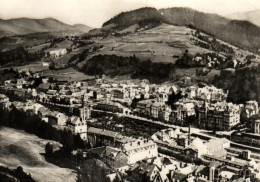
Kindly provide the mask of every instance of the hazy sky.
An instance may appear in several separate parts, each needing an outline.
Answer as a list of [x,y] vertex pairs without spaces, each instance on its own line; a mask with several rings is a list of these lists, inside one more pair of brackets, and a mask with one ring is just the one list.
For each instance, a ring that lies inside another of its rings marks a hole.
[[160,8],[175,7],[188,7],[205,12],[216,13],[222,15],[231,14],[229,13],[247,11],[256,9],[260,9],[260,0],[0,0],[0,18],[5,19],[15,18],[19,17],[40,18],[52,17],[69,24],[82,23],[94,27],[99,27],[107,20],[121,12],[136,9],[142,7],[154,7],[158,9]]

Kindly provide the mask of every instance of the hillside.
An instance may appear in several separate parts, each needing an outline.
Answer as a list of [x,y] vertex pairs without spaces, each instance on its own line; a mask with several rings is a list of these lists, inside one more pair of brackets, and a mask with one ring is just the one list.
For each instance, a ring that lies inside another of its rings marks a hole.
[[260,28],[253,24],[247,21],[231,20],[227,18],[220,16],[216,14],[203,13],[192,9],[186,8],[170,8],[157,10],[153,8],[143,8],[132,11],[124,12],[119,14],[103,24],[103,28],[109,25],[116,25],[109,29],[118,31],[135,24],[139,25],[143,28],[149,27],[154,27],[159,25],[162,23],[167,23],[172,25],[185,26],[189,26],[200,30],[215,37],[237,46],[247,48],[253,51],[257,51],[260,47]]
[[[125,75],[130,75],[132,79],[135,78],[139,79],[144,78],[157,82],[184,76],[184,75],[196,78],[196,68],[201,67],[206,67],[207,57],[211,57],[213,59],[223,60],[231,56],[235,59],[244,63],[247,56],[253,54],[218,39],[214,40],[213,37],[204,33],[198,33],[193,29],[186,26],[178,26],[162,23],[162,24],[153,28],[134,31],[140,25],[134,24],[117,32],[129,32],[122,35],[109,35],[102,37],[91,37],[92,44],[88,45],[88,47],[99,47],[96,51],[80,54],[71,62],[75,63],[78,69],[89,75],[106,74],[114,77]],[[193,63],[180,63],[181,69],[177,68],[173,65],[177,62],[182,62],[186,51],[188,51],[189,57]],[[226,62],[215,69],[220,69],[233,66]],[[202,58],[201,63],[197,64],[194,60],[196,56]],[[108,24],[103,27],[111,26],[113,24]],[[142,62],[147,63],[146,67]],[[80,56],[80,60],[76,58]],[[164,71],[164,75],[160,73]],[[117,25],[113,23],[115,27]]]
[[50,163],[46,161],[44,157],[41,154],[45,152],[44,149],[47,142],[51,142],[53,144],[57,147],[59,147],[62,145],[53,141],[41,139],[34,135],[26,133],[26,132],[6,127],[0,127],[0,142],[1,146],[0,155],[0,161],[1,165],[8,167],[12,167],[16,168],[18,166],[22,166],[25,172],[30,173],[33,179],[37,181],[51,182],[52,181],[76,181],[76,176],[75,172],[71,169],[65,168],[61,168]]
[[227,15],[226,17],[230,19],[239,20],[243,20],[248,21],[260,27],[260,18],[259,20],[260,14],[260,10],[255,10],[251,11],[243,12],[238,12]]
[[90,31],[92,28],[93,30],[93,28],[83,24],[74,24],[73,27],[74,27],[82,32],[86,33]]
[[83,25],[78,25],[74,26],[66,24],[62,22],[52,18],[39,19],[21,18],[16,18],[18,19],[14,19],[4,20],[0,19],[0,36],[21,35],[39,32],[65,32],[68,34],[83,33],[87,32],[85,26]]
[[139,9],[127,12],[123,12],[104,23],[102,27],[112,24],[115,24],[116,26],[112,28],[119,30],[121,30],[132,25],[137,24],[140,26],[155,26],[160,24],[164,22],[164,17],[154,8],[142,8],[140,9]]

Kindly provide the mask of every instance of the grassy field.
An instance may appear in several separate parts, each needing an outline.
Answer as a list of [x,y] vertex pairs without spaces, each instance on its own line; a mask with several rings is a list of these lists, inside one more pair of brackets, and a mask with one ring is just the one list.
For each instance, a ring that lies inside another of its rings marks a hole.
[[192,30],[186,27],[176,26],[164,24],[159,26],[142,32],[133,33],[125,36],[117,37],[108,37],[104,39],[95,39],[95,43],[105,46],[103,48],[96,52],[96,54],[114,54],[124,56],[131,56],[135,54],[138,57],[146,59],[149,59],[154,62],[175,62],[173,55],[181,56],[186,49],[188,49],[192,55],[198,52],[202,53],[211,51],[197,46],[192,43],[190,39],[192,35],[189,35]]
[[2,68],[3,69],[7,68],[7,69],[12,67],[13,68],[18,70],[19,71],[28,71],[30,70],[34,72],[38,72],[43,71],[48,69],[48,67],[44,66],[42,66],[42,61],[38,61],[28,64],[20,66],[14,66]]
[[66,68],[68,69],[56,70],[48,70],[41,72],[44,75],[48,77],[53,77],[53,78],[58,80],[59,81],[70,81],[68,82],[75,81],[80,81],[88,79],[92,79],[93,77],[94,76],[90,76],[83,74],[85,73],[80,72],[73,68]]
[[0,165],[16,168],[18,166],[22,166],[25,172],[30,173],[33,178],[37,181],[48,182],[72,182],[76,180],[76,173],[72,169],[62,168],[59,167],[45,161],[45,160],[41,153],[44,153],[44,148],[47,142],[50,142],[54,144],[57,149],[61,144],[57,143],[57,142],[45,140],[41,139],[34,135],[29,134],[23,131],[13,129],[5,127],[0,127]]

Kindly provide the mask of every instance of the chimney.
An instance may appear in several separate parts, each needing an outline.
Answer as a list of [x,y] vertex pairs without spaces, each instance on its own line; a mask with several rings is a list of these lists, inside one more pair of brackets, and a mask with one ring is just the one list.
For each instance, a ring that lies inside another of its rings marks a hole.
[[188,145],[190,145],[191,141],[191,128],[189,123],[188,134]]

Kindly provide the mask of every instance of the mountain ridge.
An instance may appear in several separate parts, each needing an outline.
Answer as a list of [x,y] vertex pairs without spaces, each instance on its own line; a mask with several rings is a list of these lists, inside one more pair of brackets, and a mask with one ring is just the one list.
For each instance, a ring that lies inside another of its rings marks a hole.
[[260,27],[260,21],[258,17],[260,16],[260,9],[256,9],[258,10],[254,10],[243,12],[238,12],[226,15],[227,18],[238,20],[245,20],[250,22]]
[[130,26],[134,24],[141,24],[148,25],[153,23],[153,26],[157,26],[162,23],[180,26],[189,26],[201,31],[205,32],[218,38],[225,41],[242,48],[247,48],[255,52],[260,48],[260,28],[248,21],[232,20],[220,15],[201,12],[190,8],[182,8],[177,7],[173,8],[167,8],[156,10],[158,9],[146,7],[131,11],[125,12],[120,13],[104,23],[103,27],[107,26],[110,24],[115,24],[114,30],[121,30],[127,26]]
[[81,27],[79,27],[67,24],[53,18],[34,19],[30,18],[22,17],[20,18],[8,19],[6,20],[0,19],[0,36],[22,35],[26,34],[42,32],[60,32],[64,31],[74,33],[85,33],[89,31],[85,30],[83,29],[85,28],[89,26],[84,25],[84,28],[83,28],[83,24],[81,24]]

